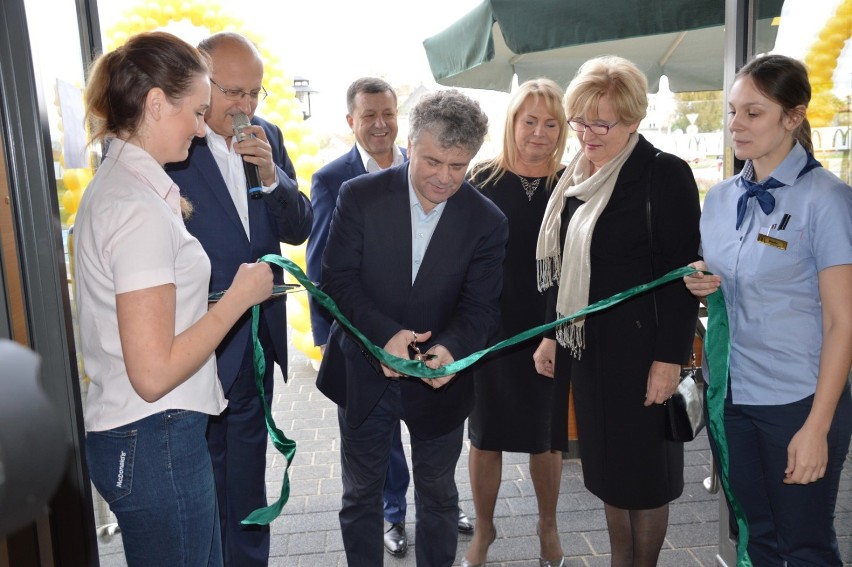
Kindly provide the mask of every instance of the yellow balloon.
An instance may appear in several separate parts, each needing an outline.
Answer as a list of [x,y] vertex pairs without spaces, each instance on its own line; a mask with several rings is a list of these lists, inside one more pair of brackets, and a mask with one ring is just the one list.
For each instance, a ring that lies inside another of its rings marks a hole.
[[204,6],[196,4],[192,4],[186,15],[191,21],[195,25],[200,27],[204,25],[204,20],[207,10]]
[[305,333],[300,336],[300,341],[297,348],[309,356],[314,357],[318,354],[319,348],[314,346],[313,338],[311,333]]
[[309,309],[308,295],[307,291],[301,291],[289,294],[289,295],[295,302],[300,304],[305,310]]
[[319,150],[320,144],[320,140],[315,134],[309,134],[304,136],[302,140],[302,152],[309,154],[316,154]]
[[162,10],[162,4],[156,1],[150,1],[145,4],[143,8],[144,12],[148,17],[157,18],[161,14]]
[[303,352],[308,356],[309,359],[320,361],[322,358],[322,352],[319,347],[313,346],[308,350]]
[[322,166],[320,158],[314,155],[306,154],[301,154],[295,164],[297,176],[309,178],[318,169]]
[[216,8],[212,8],[203,15],[202,21],[202,25],[210,30],[217,30],[222,29],[225,27],[222,22],[218,11]]
[[296,106],[291,108],[287,112],[287,121],[296,124],[304,120],[304,114],[300,106]]
[[288,314],[287,318],[288,322],[293,329],[307,334],[311,329],[309,312],[305,310],[297,303],[293,304],[300,307],[297,309],[288,310]]
[[303,246],[289,249],[287,257],[304,271],[306,268],[306,245],[301,245]]
[[837,56],[841,53],[849,36],[848,33],[831,33],[821,40],[824,45],[825,50]]
[[297,264],[299,264],[297,260],[300,256],[304,257],[305,251],[304,253],[305,248],[304,244],[298,246],[292,245],[282,244],[281,249],[281,255]]
[[311,130],[310,123],[304,120],[297,123],[298,130],[302,138],[311,134]]
[[279,113],[274,111],[268,112],[263,112],[263,116],[266,120],[275,124],[281,124],[284,120]]
[[286,98],[283,96],[285,84],[283,77],[275,76],[268,79],[266,87],[269,92],[274,94],[280,99]]
[[289,156],[291,161],[295,162],[301,154],[301,148],[299,143],[294,140],[290,139],[285,139],[285,145]]
[[66,190],[62,196],[61,201],[64,209],[67,213],[71,214],[76,213],[78,206],[79,201],[79,197],[75,197],[75,191],[70,190]]
[[82,191],[91,179],[92,177],[90,169],[83,168],[64,169],[63,176],[63,182],[66,188],[71,191]]
[[[293,140],[301,138],[301,130],[299,127],[299,123],[291,118],[291,120],[285,121],[281,126],[282,131],[286,140]],[[302,118],[300,114],[300,119]]]
[[144,28],[145,24],[145,17],[139,14],[134,14],[129,18],[128,23],[129,27],[134,30]]
[[[804,58],[812,88],[815,94],[833,89],[833,75],[837,65],[837,61],[846,43],[852,34],[852,0],[847,0],[838,7],[834,16],[828,18],[825,24],[818,34],[818,40],[814,42]],[[810,107],[807,114],[813,127],[828,125],[834,112],[830,109],[812,111]],[[811,107],[815,106],[812,100]]]
[[849,20],[843,18],[829,17],[823,29],[828,34],[838,33],[849,37],[850,29],[850,25]]

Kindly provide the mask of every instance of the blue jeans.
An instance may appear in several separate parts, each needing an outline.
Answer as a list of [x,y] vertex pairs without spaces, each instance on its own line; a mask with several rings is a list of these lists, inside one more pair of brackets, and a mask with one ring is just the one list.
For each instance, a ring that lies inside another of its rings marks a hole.
[[111,430],[86,433],[86,453],[91,480],[116,516],[121,532],[128,567],[190,567],[222,567],[221,539],[213,474],[205,436],[208,418],[206,414],[184,410],[168,410]]

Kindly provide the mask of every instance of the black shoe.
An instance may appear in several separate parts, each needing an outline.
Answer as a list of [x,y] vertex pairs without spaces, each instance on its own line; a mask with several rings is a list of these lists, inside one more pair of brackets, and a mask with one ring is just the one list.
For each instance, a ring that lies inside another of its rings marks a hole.
[[474,525],[472,521],[468,518],[461,508],[459,506],[458,531],[463,534],[468,534],[473,533],[474,529]]
[[408,545],[405,531],[405,527],[403,523],[391,523],[386,531],[384,535],[384,545],[387,552],[395,556],[402,556],[406,553]]

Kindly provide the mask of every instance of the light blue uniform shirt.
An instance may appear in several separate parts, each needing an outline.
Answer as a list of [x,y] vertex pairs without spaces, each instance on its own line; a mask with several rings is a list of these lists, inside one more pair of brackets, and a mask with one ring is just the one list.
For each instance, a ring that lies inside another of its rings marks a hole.
[[409,196],[412,232],[412,273],[411,280],[413,285],[432,236],[446,205],[446,201],[435,206],[429,213],[425,212],[419,200],[409,177]]
[[[749,199],[743,223],[739,230],[735,229],[737,201],[745,189],[738,175],[715,186],[706,197],[700,222],[703,256],[711,272],[721,276],[731,333],[730,377],[733,403],[749,405],[782,405],[800,400],[815,393],[822,340],[822,316],[817,273],[828,267],[852,263],[852,188],[821,166],[796,179],[807,161],[807,152],[797,143],[771,176],[787,185],[769,190],[775,199],[775,209],[765,215],[754,198]],[[786,243],[786,250],[758,241],[758,234],[767,234]],[[778,228],[785,214],[790,217],[783,231]]]

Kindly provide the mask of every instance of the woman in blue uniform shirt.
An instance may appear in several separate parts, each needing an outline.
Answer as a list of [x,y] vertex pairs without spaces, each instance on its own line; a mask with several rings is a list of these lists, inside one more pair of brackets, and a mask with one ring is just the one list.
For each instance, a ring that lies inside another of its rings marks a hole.
[[703,261],[692,265],[712,273],[685,277],[686,286],[700,299],[722,287],[726,302],[731,341],[729,381],[724,408],[724,420],[729,453],[731,487],[746,515],[749,531],[748,552],[755,566],[842,565],[833,523],[839,482],[852,431],[852,402],[848,380],[852,351],[852,188],[819,165],[812,155],[809,126],[805,115],[811,92],[806,70],[800,62],[778,54],[755,58],[738,73],[729,95],[729,125],[736,157],[746,161],[742,173],[715,186],[707,195],[701,219]]

